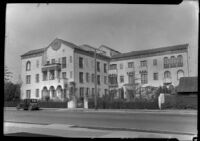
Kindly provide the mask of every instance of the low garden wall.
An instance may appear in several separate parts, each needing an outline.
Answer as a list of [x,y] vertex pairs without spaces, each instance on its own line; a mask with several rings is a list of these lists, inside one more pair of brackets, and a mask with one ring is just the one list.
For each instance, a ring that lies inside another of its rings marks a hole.
[[198,99],[197,95],[180,95],[176,94],[178,95],[165,95],[165,102],[166,103],[162,104],[162,108],[165,109],[197,109],[198,105]]

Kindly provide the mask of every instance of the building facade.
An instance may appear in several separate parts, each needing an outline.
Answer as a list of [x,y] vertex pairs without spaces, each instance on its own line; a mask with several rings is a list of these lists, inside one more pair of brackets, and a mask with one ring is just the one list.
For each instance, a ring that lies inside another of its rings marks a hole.
[[[88,49],[60,39],[56,39],[47,47],[42,49],[29,51],[21,56],[21,67],[22,65],[21,74],[23,82],[21,90],[21,99],[29,98],[44,99],[46,98],[56,100],[64,100],[65,98],[69,98],[70,88],[70,84],[72,81],[75,85],[75,94],[78,98],[86,96],[90,97],[94,95],[94,60],[94,51],[88,50]],[[97,91],[99,96],[101,96],[105,93],[108,93],[108,69],[110,58],[102,54],[97,53],[96,57],[97,67]]]
[[188,67],[189,69],[188,60],[188,44],[184,44],[175,46],[139,51],[135,51],[126,53],[121,53],[102,44],[98,49],[88,45],[77,45],[60,39],[56,39],[46,47],[41,49],[29,51],[21,56],[21,75],[23,83],[21,89],[21,99],[29,98],[44,99],[50,99],[62,101],[70,97],[70,88],[71,84],[74,84],[74,92],[77,98],[91,97],[95,95],[95,49],[96,51],[96,66],[97,74],[96,78],[97,82],[97,93],[99,97],[114,91],[118,92],[123,89],[123,93],[120,93],[121,97],[126,98],[126,92],[137,86],[145,87],[148,86],[152,86],[157,87],[165,85],[171,85],[178,86],[180,77],[185,77],[189,76]]
[[[184,44],[182,45],[173,46],[140,51],[135,51],[127,53],[119,54],[112,57],[110,64],[109,77],[111,81],[110,90],[114,90],[123,89],[122,97],[126,98],[126,93],[128,90],[135,89],[136,86],[143,87],[150,86],[157,87],[166,85],[167,86],[171,85],[178,86],[180,77],[189,77],[188,52],[188,44]],[[119,91],[119,95],[121,95]]]

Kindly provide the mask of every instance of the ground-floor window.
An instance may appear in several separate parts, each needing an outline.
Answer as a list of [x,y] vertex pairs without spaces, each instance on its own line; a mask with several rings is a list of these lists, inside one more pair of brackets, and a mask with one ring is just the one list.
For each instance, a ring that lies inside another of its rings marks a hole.
[[80,97],[83,97],[84,95],[84,87],[80,87]]
[[36,89],[36,97],[39,97],[39,89]]
[[29,99],[31,98],[31,90],[26,90],[26,98]]
[[142,72],[141,75],[141,83],[143,84],[147,84],[148,83],[148,79],[147,72]]

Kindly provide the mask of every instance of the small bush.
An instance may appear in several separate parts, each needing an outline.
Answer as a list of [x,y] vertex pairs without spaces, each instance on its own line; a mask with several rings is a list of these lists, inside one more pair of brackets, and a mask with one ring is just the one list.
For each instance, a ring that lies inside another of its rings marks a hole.
[[67,104],[68,106],[67,102],[60,102],[46,101],[48,102],[44,101],[40,101],[39,104],[40,107],[43,108],[67,108]]

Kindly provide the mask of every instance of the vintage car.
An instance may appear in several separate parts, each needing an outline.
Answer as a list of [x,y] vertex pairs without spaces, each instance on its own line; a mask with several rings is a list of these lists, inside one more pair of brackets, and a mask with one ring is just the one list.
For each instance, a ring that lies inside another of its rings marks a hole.
[[23,100],[18,104],[16,108],[17,108],[17,110],[21,109],[28,110],[39,110],[39,106],[38,101],[37,99],[25,99]]

